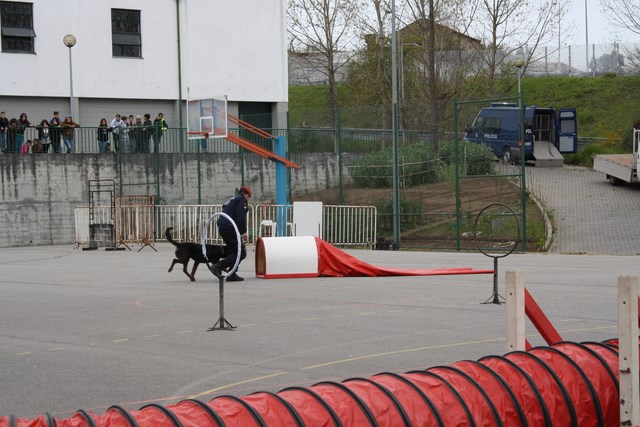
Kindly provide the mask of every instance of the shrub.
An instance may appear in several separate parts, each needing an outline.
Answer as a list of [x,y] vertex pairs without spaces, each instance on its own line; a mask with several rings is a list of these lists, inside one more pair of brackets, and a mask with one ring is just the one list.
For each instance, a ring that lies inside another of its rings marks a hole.
[[[419,226],[421,222],[422,208],[421,201],[417,200],[408,200],[400,199],[400,218],[401,228],[405,231]],[[374,206],[376,206],[378,219],[377,224],[377,231],[379,235],[390,234],[393,232],[393,204],[391,200],[386,199],[374,202]]]
[[[398,150],[399,176],[401,184],[405,188],[427,183],[438,182],[444,179],[444,166],[441,160],[431,149],[427,144],[420,143],[401,146]],[[362,188],[383,188],[392,186],[393,172],[393,154],[391,149],[386,149],[362,157],[348,166],[355,184]]]
[[[495,160],[495,156],[488,146],[467,141],[459,141],[458,145],[459,151],[459,160],[460,174],[469,176],[482,175],[488,175],[493,173],[493,164]],[[454,166],[456,153],[455,146],[455,142],[451,141],[441,141],[439,153],[446,165]]]
[[575,154],[564,154],[565,164],[580,165],[591,167],[593,166],[593,158],[599,154],[615,154],[621,150],[602,144],[588,144],[581,149]]

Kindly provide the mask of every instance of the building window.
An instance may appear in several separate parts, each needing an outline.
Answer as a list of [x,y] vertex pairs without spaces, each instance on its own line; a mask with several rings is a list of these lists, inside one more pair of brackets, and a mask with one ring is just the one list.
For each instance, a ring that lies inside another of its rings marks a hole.
[[33,12],[32,3],[13,2],[1,1],[0,6],[1,24],[2,52],[25,53],[34,53],[34,39],[36,35],[33,29]]
[[113,56],[122,57],[141,57],[141,35],[140,14],[140,10],[118,9],[111,9],[112,33],[112,52]]

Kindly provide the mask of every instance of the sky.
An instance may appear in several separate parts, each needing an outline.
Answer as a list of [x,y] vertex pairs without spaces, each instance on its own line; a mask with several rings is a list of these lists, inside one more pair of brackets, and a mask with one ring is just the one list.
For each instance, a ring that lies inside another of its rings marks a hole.
[[[589,44],[596,44],[611,43],[615,41],[619,41],[625,43],[640,43],[640,35],[620,28],[609,23],[600,10],[600,0],[586,0],[587,4],[588,34],[588,38]],[[585,20],[585,0],[567,0],[571,4],[568,18],[573,24],[572,34],[567,36],[566,44],[577,45],[583,45],[586,43]],[[566,35],[562,34],[563,40]],[[561,33],[563,27],[561,24]]]

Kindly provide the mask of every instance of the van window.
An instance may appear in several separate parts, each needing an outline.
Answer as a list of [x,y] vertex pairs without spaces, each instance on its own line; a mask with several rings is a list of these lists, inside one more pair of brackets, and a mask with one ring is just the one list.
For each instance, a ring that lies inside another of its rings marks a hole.
[[517,116],[513,116],[502,121],[502,129],[503,131],[512,132],[518,132],[519,130],[519,120]]
[[487,117],[484,124],[484,132],[487,133],[495,134],[499,133],[499,132],[501,128],[502,119],[497,117]]
[[482,128],[483,126],[483,121],[484,123],[483,117],[479,116],[477,116],[473,123],[471,127],[472,130],[478,130]]
[[573,120],[563,120],[559,123],[561,124],[560,131],[562,134],[575,133],[576,132],[575,127],[575,121]]

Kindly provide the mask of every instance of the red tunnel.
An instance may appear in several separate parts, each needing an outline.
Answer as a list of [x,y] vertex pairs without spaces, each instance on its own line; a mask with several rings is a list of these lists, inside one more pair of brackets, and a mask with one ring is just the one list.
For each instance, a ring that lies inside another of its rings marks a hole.
[[195,400],[185,400],[167,407],[151,404],[130,412],[114,405],[101,415],[81,410],[68,419],[56,419],[48,413],[35,419],[19,419],[13,416],[0,417],[0,427],[65,427],[102,426],[106,427],[223,426],[390,426],[608,426],[619,426],[618,352],[616,339],[604,343],[588,342],[583,343],[561,342],[548,347],[537,347],[525,352],[512,352],[502,356],[488,356],[476,361],[462,361],[446,366],[439,366],[403,374],[381,373],[368,378],[351,378],[339,383],[326,381],[307,387],[289,387],[277,393],[261,392],[241,397],[220,395],[206,403]]

